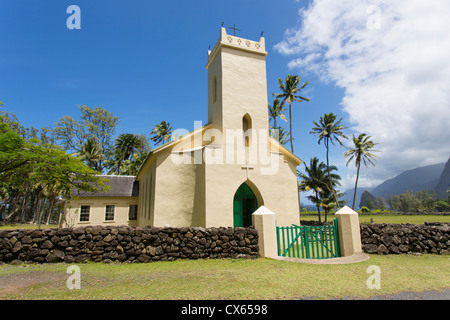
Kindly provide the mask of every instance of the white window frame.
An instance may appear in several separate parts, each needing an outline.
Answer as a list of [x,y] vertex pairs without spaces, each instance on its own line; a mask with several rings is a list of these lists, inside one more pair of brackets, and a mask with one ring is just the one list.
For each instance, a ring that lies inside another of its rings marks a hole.
[[[115,217],[115,207],[117,207],[113,204],[108,204],[106,205],[105,206],[105,212],[104,221],[106,222],[110,222],[114,221]],[[112,219],[108,216],[111,215],[111,212],[108,212],[108,207],[112,207]]]
[[[90,221],[90,217],[91,205],[80,205],[80,209],[79,222],[88,222]],[[83,207],[88,207],[88,212],[83,212]],[[87,220],[82,220],[82,216],[88,215],[87,216]]]
[[[128,217],[128,221],[133,221],[137,220],[138,216],[138,204],[132,203],[130,205],[129,203]],[[130,218],[131,206],[134,206],[136,209],[134,214],[134,218],[132,219]]]

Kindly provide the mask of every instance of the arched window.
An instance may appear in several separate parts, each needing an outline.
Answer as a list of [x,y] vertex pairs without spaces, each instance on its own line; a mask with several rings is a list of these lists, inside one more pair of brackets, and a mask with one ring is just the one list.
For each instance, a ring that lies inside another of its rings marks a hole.
[[244,138],[244,146],[246,147],[250,147],[251,145],[251,135],[252,121],[250,116],[248,115],[250,114],[245,114],[242,121],[242,126]]

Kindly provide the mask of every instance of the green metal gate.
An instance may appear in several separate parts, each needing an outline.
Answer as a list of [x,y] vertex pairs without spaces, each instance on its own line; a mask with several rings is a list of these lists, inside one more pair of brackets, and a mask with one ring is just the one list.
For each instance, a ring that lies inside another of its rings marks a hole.
[[333,225],[325,226],[300,226],[294,225],[287,227],[276,227],[277,232],[278,256],[313,259],[323,259],[339,257],[340,255],[338,232],[337,223],[337,219],[334,218]]

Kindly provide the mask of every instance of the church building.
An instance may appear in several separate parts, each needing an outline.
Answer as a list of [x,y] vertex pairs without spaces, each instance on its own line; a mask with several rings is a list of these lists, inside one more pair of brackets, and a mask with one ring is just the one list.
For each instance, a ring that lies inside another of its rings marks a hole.
[[[179,137],[151,151],[135,177],[127,177],[134,182],[122,183],[124,188],[135,188],[138,183],[138,191],[122,190],[120,206],[123,212],[128,212],[128,218],[108,222],[133,226],[212,227],[244,227],[252,225],[252,213],[262,205],[275,213],[277,225],[299,224],[299,203],[296,168],[302,161],[269,135],[268,102],[265,41],[263,37],[254,41],[227,34],[225,28],[221,28],[220,37],[212,50],[208,51],[206,66],[208,74],[208,123],[204,125],[196,122],[192,132],[179,132]],[[81,194],[77,200],[71,203],[67,216],[72,217],[73,225],[100,224],[100,220],[107,217],[106,212],[116,197],[107,193],[96,195]],[[101,219],[95,219],[92,213],[87,220],[85,214],[82,222],[80,212],[87,209],[88,205],[93,213],[97,207],[102,213]],[[121,179],[117,177],[109,176],[112,184]]]

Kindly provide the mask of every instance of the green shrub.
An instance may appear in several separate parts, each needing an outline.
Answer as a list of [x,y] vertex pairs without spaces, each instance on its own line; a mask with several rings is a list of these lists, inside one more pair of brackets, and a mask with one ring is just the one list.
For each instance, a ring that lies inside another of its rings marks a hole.
[[361,208],[361,212],[363,213],[367,213],[370,212],[370,209],[364,206]]

